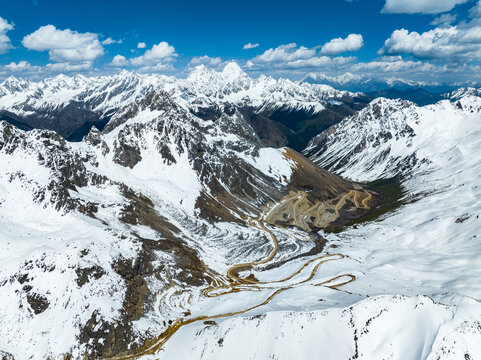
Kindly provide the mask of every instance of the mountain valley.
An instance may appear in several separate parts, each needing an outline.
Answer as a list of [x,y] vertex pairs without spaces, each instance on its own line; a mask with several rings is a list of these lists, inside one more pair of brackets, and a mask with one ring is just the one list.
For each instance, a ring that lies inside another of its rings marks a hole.
[[462,88],[423,104],[339,90],[330,86],[265,77],[251,78],[235,63],[228,63],[220,73],[200,65],[185,78],[123,72],[110,76],[60,76],[39,81],[10,78],[0,84],[0,252],[2,266],[0,270],[0,357],[6,359],[217,359],[298,358],[475,359],[481,348],[480,266],[481,186],[478,174],[481,169],[481,98],[477,89]]

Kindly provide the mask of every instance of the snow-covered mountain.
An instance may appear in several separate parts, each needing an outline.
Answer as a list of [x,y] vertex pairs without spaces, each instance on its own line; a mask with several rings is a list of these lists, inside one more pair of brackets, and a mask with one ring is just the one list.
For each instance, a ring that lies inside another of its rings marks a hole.
[[[10,121],[0,123],[0,356],[7,359],[130,358],[161,359],[293,359],[475,359],[481,351],[480,261],[481,169],[481,98],[466,93],[424,108],[405,100],[376,99],[365,107],[361,94],[345,93],[326,86],[247,76],[233,63],[219,73],[200,66],[185,79],[123,72],[110,77],[59,77],[35,83],[11,78],[1,84],[2,116]],[[303,155],[285,147],[265,147],[261,124],[276,122],[282,125],[303,113],[304,125],[324,114],[332,116],[334,109],[351,116],[312,139]],[[33,128],[64,124],[78,119],[93,126],[81,142],[69,142],[55,132]],[[398,199],[390,204],[390,194],[372,181],[395,177]],[[316,162],[337,174],[324,171]],[[12,124],[32,130],[25,132]]]
[[279,283],[264,282],[264,277],[281,275],[322,251],[324,243],[320,237],[309,233],[316,229],[338,227],[366,213],[377,201],[376,194],[321,169],[293,150],[261,147],[259,138],[238,111],[220,116],[215,122],[198,118],[183,107],[166,92],[148,91],[144,96],[115,112],[102,133],[94,128],[82,142],[70,143],[54,132],[36,129],[25,132],[5,122],[0,122],[0,250],[0,355],[9,359],[106,358],[140,354],[160,337],[173,330],[178,321],[192,321],[198,313],[244,311],[270,293],[272,288],[283,289],[298,286],[295,276]]
[[356,75],[349,73],[336,76],[332,76],[322,73],[308,73],[301,81],[306,83],[315,84],[323,84],[331,86],[337,89],[358,92],[372,92],[394,88],[398,90],[403,90],[415,88],[421,88],[439,92],[446,91],[446,89],[451,89],[454,87],[436,82],[420,82],[397,78],[376,79],[368,76]]
[[[248,315],[223,318],[210,318],[181,327],[164,345],[164,351],[148,358],[170,359],[187,357],[217,359],[271,358],[282,359],[302,358],[351,359],[476,359],[481,352],[481,288],[476,279],[481,276],[479,231],[481,227],[481,186],[478,174],[481,169],[481,98],[468,96],[456,102],[443,101],[423,108],[402,100],[377,99],[357,115],[346,120],[316,138],[306,152],[314,160],[345,176],[356,180],[369,181],[395,176],[401,181],[401,205],[379,217],[347,228],[339,233],[319,232],[328,239],[328,252],[344,254],[346,261],[330,263],[320,271],[340,274],[349,283],[337,290],[327,287],[317,287],[308,282],[283,291],[261,308],[252,308]],[[357,279],[351,283],[346,276],[346,269]]]
[[466,96],[475,96],[480,97],[481,95],[481,89],[472,87],[462,87],[460,88],[455,90],[451,92],[444,94],[444,97],[451,100],[452,101],[460,100],[462,98]]
[[[466,96],[455,102],[444,100],[434,105],[419,107],[408,101],[380,98],[375,100],[367,107],[354,116],[332,127],[314,138],[304,152],[308,156],[323,167],[333,170],[337,173],[354,179],[363,181],[375,178],[385,178],[412,173],[413,168],[424,167],[426,163],[432,162],[431,156],[427,156],[425,146],[435,147],[438,142],[441,148],[446,144],[453,143],[452,139],[458,135],[458,127],[454,126],[478,114],[481,108],[481,98],[472,96]],[[469,132],[468,126],[463,132]]]
[[303,84],[284,79],[276,80],[270,77],[262,76],[256,79],[250,78],[236,63],[232,62],[226,65],[222,71],[218,72],[201,65],[195,68],[185,79],[153,74],[140,74],[126,71],[110,76],[87,77],[82,75],[70,77],[62,75],[36,82],[10,77],[0,84],[1,107],[10,110],[18,115],[28,115],[29,110],[38,112],[50,107],[63,107],[72,102],[83,103],[89,110],[103,114],[137,100],[150,90],[162,90],[168,92],[172,98],[185,107],[194,110],[202,105],[202,100],[219,106],[223,105],[250,106],[259,110],[263,108],[272,110],[286,106],[290,108],[318,112],[323,110],[322,103],[329,100],[358,95],[344,91],[340,91],[326,85]]
[[[413,336],[405,344],[416,344],[421,341],[425,350],[408,356],[396,346],[379,353],[373,358],[474,359],[481,353],[480,308],[481,288],[476,279],[481,276],[481,245],[479,235],[481,228],[481,181],[478,175],[481,170],[481,97],[466,95],[455,102],[444,100],[434,105],[419,107],[412,103],[399,100],[377,99],[357,115],[347,119],[316,137],[304,153],[317,163],[345,177],[359,181],[368,181],[397,177],[401,184],[402,197],[395,209],[372,222],[364,223],[338,234],[329,234],[328,239],[340,247],[335,249],[348,255],[356,262],[355,268],[364,275],[350,287],[352,291],[363,294],[396,294],[404,296],[429,296],[438,308],[436,315],[422,321],[423,326],[408,332]],[[406,323],[405,315],[411,311],[393,316],[389,332]],[[441,314],[447,309],[456,310],[444,319]],[[409,325],[422,318],[417,317],[408,319]],[[433,335],[429,341],[426,336],[430,331]],[[384,345],[394,340],[386,339]]]
[[[226,65],[222,71],[218,72],[201,65],[196,68],[185,78],[176,78],[153,74],[140,74],[124,71],[112,76],[87,77],[80,75],[69,77],[62,75],[36,82],[11,77],[0,84],[0,117],[16,125],[22,124],[25,129],[38,128],[54,130],[67,139],[80,140],[94,124],[101,129],[114,113],[126,105],[136,102],[150,91],[166,91],[176,103],[203,118],[213,120],[225,113],[231,113],[234,108],[241,109],[247,121],[251,122],[255,130],[266,138],[267,145],[286,145],[297,129],[301,129],[306,121],[317,124],[314,130],[318,132],[330,125],[327,114],[323,117],[321,113],[329,113],[344,104],[336,119],[342,119],[343,113],[350,109],[356,110],[368,101],[362,94],[340,91],[326,85],[315,85],[295,82],[285,79],[276,80],[270,77],[262,76],[256,79],[250,78],[236,63],[232,62]],[[296,124],[291,124],[283,120],[287,116],[296,117]],[[259,117],[273,119],[270,123],[258,121]],[[303,146],[308,141],[301,134]]]

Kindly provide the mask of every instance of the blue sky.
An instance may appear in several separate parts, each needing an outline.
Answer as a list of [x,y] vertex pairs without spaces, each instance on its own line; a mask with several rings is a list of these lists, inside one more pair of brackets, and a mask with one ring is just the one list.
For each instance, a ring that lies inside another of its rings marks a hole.
[[81,1],[23,0],[10,1],[2,0],[0,11],[0,77],[4,78],[11,75],[36,78],[63,73],[110,73],[124,69],[142,72],[157,72],[182,76],[195,66],[202,63],[209,67],[220,68],[228,61],[235,61],[252,75],[265,74],[297,79],[310,72],[335,76],[350,73],[382,78],[397,77],[421,81],[443,81],[447,82],[471,80],[480,73],[481,45],[481,5],[475,0],[381,0],[213,1],[169,1],[85,0]]

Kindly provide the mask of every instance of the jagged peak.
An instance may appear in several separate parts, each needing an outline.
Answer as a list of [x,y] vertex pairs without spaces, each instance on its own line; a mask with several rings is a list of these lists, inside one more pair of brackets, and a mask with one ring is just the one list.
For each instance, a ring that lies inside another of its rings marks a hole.
[[10,75],[9,77],[2,82],[2,84],[28,84],[32,82],[29,80],[27,80],[21,77],[17,77],[13,75]]
[[13,75],[11,75],[0,84],[0,86],[7,89],[11,91],[18,91],[22,90],[26,88],[30,85],[31,81],[30,80],[26,80],[22,78],[18,78]]
[[5,79],[3,83],[8,83],[17,82],[21,81],[16,77],[17,76],[11,75],[6,79]]
[[229,62],[224,66],[223,70],[219,72],[202,64],[197,66],[191,71],[187,77],[187,80],[191,82],[209,82],[213,79],[217,79],[217,81],[223,81],[228,83],[233,82],[240,79],[244,80],[250,78],[236,62]]

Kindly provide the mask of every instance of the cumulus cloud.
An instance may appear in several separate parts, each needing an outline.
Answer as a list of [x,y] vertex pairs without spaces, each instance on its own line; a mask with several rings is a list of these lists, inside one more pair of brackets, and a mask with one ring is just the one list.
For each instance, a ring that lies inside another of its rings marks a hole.
[[39,28],[39,29],[23,38],[22,43],[28,49],[39,51],[48,51],[51,61],[62,62],[72,62],[91,61],[103,55],[104,50],[98,39],[98,35],[93,33],[79,33],[70,29],[60,30],[52,25],[47,25]]
[[283,64],[279,64],[277,67],[288,69],[300,69],[323,68],[331,68],[347,64],[351,64],[356,61],[356,57],[334,57],[334,58],[326,56],[317,56],[307,59],[299,59],[287,62]]
[[149,50],[145,51],[144,55],[130,59],[131,64],[138,67],[142,67],[158,65],[160,63],[172,62],[178,55],[176,52],[175,48],[164,41],[163,41],[156,45],[155,45]]
[[292,43],[290,44],[281,45],[276,48],[272,48],[267,50],[263,53],[247,61],[246,68],[252,71],[263,71],[270,72],[270,69],[281,70],[294,70],[320,68],[331,68],[353,62],[357,59],[353,57],[330,57],[318,54],[316,48],[309,48]]
[[291,43],[289,44],[281,45],[276,48],[271,48],[267,50],[262,54],[257,56],[253,59],[254,62],[263,63],[270,63],[291,61],[310,58],[316,55],[316,49],[309,49],[303,46],[298,47],[296,43]]
[[128,65],[129,63],[125,56],[121,55],[115,55],[113,59],[109,65],[112,66],[118,67],[122,67]]
[[26,78],[39,79],[55,75],[59,73],[82,72],[90,71],[93,69],[92,62],[87,61],[85,62],[72,64],[70,63],[49,63],[44,66],[32,65],[27,61],[23,60],[16,63],[15,61],[0,67],[0,76],[3,75],[7,76],[12,74],[22,76],[20,77]]
[[24,78],[37,78],[40,76],[46,76],[49,74],[44,67],[31,65],[28,61],[23,60],[16,62],[11,62],[7,64],[0,67],[0,77],[3,76],[15,75],[20,76]]
[[386,0],[385,4],[382,10],[383,13],[396,13],[419,14],[437,14],[447,12],[453,9],[457,5],[458,5],[466,2],[470,0]]
[[23,60],[21,61],[17,62],[19,63],[12,62],[4,66],[5,69],[10,71],[13,72],[21,72],[30,70],[33,68],[31,64],[28,62]]
[[206,55],[202,56],[193,57],[189,63],[189,66],[195,66],[203,64],[212,67],[216,67],[222,64],[223,62],[221,58],[219,57],[210,57]]
[[[431,82],[436,78],[442,81],[449,81],[454,72],[460,79],[466,76],[476,68],[472,66],[465,66],[464,71],[456,71],[460,66],[453,62],[447,65],[435,61],[417,60],[405,60],[398,54],[385,51],[383,55],[372,61],[359,63],[357,58],[353,56],[346,57],[342,56],[330,56],[322,55],[322,50],[318,51],[293,44],[287,44],[269,50],[247,61],[245,69],[250,72],[258,72],[274,76],[287,77],[293,79],[304,77],[307,72],[326,73],[333,76],[350,72],[358,76],[368,76],[374,78],[382,77],[386,79],[396,78],[416,81],[425,80],[427,76]],[[458,41],[476,41],[478,33],[467,29],[463,33],[463,37],[459,36]]]
[[321,49],[320,54],[325,55],[335,55],[340,54],[346,52],[354,52],[360,50],[363,45],[363,39],[362,35],[358,34],[351,34],[344,38],[336,38],[331,40],[327,43],[323,45]]
[[6,35],[7,31],[11,30],[14,28],[12,24],[8,23],[8,21],[7,21],[1,17],[0,18],[0,54],[3,54],[7,52],[12,47],[11,43],[10,38]]
[[428,58],[457,59],[461,58],[468,59],[479,59],[481,56],[481,27],[477,26],[466,28],[462,28],[455,26],[437,28],[420,34],[417,32],[410,32],[405,29],[395,30],[392,34],[390,38],[386,40],[384,45],[378,52],[379,55],[390,54],[409,54],[419,58]]
[[122,42],[121,38],[120,40],[115,40],[110,37],[108,37],[108,38],[102,41],[101,44],[104,45],[119,44],[123,43]]
[[249,42],[250,43],[248,43],[244,45],[243,44],[243,48],[244,50],[249,49],[255,48],[259,46],[259,43],[257,43],[253,44]]
[[146,48],[146,43],[144,42],[140,42],[137,44],[137,48],[141,49]]

